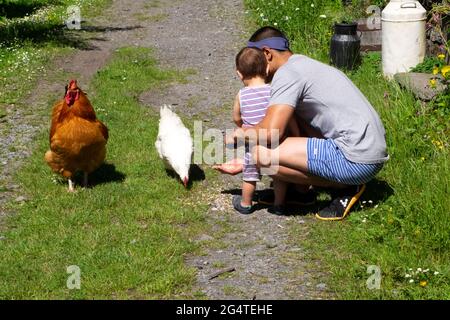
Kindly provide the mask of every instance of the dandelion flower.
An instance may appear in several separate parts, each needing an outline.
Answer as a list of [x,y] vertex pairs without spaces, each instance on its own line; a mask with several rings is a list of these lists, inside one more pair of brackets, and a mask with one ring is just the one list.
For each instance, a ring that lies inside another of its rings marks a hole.
[[419,283],[421,287],[425,287],[427,285],[427,281],[423,280],[424,281],[420,281],[420,283]]
[[440,60],[444,60],[445,58],[445,54],[439,54],[438,57]]
[[433,73],[432,71],[433,75],[437,75],[439,72],[439,68],[438,67],[434,67],[433,69]]
[[436,85],[436,80],[435,79],[431,79],[430,81],[430,85],[433,87],[437,86]]
[[442,75],[445,77],[448,75],[446,74],[450,72],[450,65],[446,65],[448,66],[444,66],[441,70]]

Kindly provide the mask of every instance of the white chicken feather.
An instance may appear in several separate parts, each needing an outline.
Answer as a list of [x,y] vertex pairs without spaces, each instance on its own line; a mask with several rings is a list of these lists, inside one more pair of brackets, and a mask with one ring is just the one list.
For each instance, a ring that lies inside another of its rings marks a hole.
[[175,171],[178,176],[179,176],[185,187],[187,187],[189,179],[189,172],[193,150],[193,141],[189,130],[184,125],[179,117],[171,110],[171,106],[163,105],[160,110],[159,130],[155,146],[161,159],[163,159],[167,169]]

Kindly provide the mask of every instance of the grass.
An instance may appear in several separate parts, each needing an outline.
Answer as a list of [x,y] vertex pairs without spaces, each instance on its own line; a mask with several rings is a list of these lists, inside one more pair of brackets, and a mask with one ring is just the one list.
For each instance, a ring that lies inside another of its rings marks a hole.
[[[450,166],[449,113],[417,101],[411,93],[403,91],[394,83],[384,79],[380,71],[381,59],[379,54],[374,53],[365,56],[359,69],[347,74],[367,97],[378,112],[386,128],[388,149],[391,158],[377,178],[369,185],[359,208],[347,219],[340,223],[314,222],[309,239],[301,245],[307,245],[310,259],[321,259],[323,269],[329,276],[329,285],[338,298],[351,299],[450,299],[450,289],[450,199],[448,195],[450,190]],[[304,54],[328,63],[328,52],[332,23],[346,14],[339,1],[317,0],[311,2],[293,1],[272,1],[246,0],[249,15],[256,25],[276,25],[286,32],[291,40],[294,51]],[[382,278],[380,290],[369,290],[366,285],[369,275],[366,268],[370,265],[380,266]],[[294,238],[301,230],[293,226],[291,233]],[[319,18],[323,13],[328,18]]]
[[36,1],[26,0],[18,0],[16,1],[3,1],[0,16],[0,105],[18,104],[34,85],[39,78],[46,75],[46,67],[57,55],[66,53],[72,49],[86,46],[85,42],[77,32],[69,31],[63,27],[68,6],[76,4],[81,8],[81,16],[83,20],[91,18],[98,14],[109,4],[111,0],[62,0],[58,1],[50,0],[40,0]]
[[[181,183],[167,175],[154,147],[157,131],[157,114],[152,110],[142,108],[136,100],[140,93],[173,81],[183,81],[183,76],[174,71],[158,69],[149,49],[139,48],[122,48],[115,53],[111,62],[96,74],[91,85],[94,94],[91,99],[99,117],[110,129],[110,138],[108,145],[107,163],[91,176],[93,187],[85,190],[77,186],[77,194],[68,194],[66,183],[53,176],[43,160],[43,155],[48,146],[47,133],[40,135],[34,154],[17,177],[29,200],[23,204],[11,204],[15,214],[8,218],[4,232],[5,239],[0,242],[0,299],[83,299],[160,298],[184,296],[194,278],[194,271],[185,266],[183,259],[185,254],[193,252],[198,247],[190,239],[200,231],[204,224],[205,205],[195,199],[201,192],[199,182],[194,182],[190,190],[185,190]],[[81,271],[81,290],[70,290],[65,286],[69,275],[66,270],[69,265],[78,265]]]

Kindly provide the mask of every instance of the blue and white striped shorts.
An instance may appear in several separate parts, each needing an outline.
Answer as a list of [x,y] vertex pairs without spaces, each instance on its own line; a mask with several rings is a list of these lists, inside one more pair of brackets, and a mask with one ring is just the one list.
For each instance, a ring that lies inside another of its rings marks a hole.
[[308,138],[307,144],[308,160],[308,171],[312,174],[330,181],[332,181],[348,185],[358,185],[366,183],[373,179],[376,175],[383,167],[383,163],[371,164],[364,164],[352,162],[346,159],[342,152],[332,139],[326,139]]

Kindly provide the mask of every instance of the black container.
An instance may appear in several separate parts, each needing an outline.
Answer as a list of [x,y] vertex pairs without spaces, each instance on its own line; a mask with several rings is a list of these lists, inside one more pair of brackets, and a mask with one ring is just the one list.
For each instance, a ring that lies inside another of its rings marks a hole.
[[339,68],[343,69],[352,70],[359,64],[360,60],[360,48],[361,42],[360,38],[357,33],[357,22],[353,23],[337,23],[334,27],[335,31],[333,36],[331,40],[330,53],[330,59],[332,64]]

